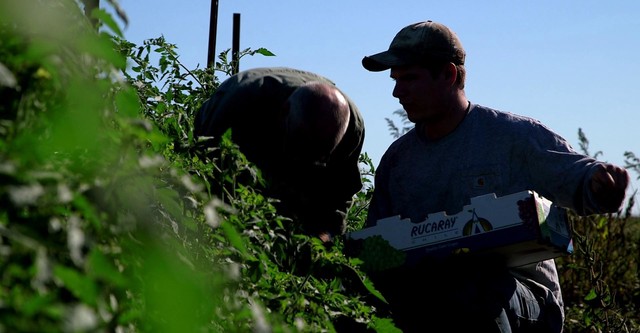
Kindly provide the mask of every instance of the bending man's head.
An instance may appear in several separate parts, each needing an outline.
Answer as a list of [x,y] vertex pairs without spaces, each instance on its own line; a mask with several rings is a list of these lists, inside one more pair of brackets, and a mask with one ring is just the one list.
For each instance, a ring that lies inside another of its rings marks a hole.
[[316,162],[325,160],[336,148],[346,133],[350,117],[350,108],[347,99],[336,87],[330,84],[319,82],[309,82],[295,90],[290,96],[285,106],[286,110],[285,123],[285,149],[293,158]]

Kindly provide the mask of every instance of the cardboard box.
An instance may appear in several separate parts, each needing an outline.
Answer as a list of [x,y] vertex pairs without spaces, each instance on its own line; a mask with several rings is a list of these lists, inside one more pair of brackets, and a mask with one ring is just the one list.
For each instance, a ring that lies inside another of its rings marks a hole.
[[471,204],[466,206],[457,214],[449,215],[443,212],[432,213],[423,221],[415,223],[397,216],[379,220],[377,225],[347,234],[347,241],[362,239],[378,235],[387,240],[390,246],[405,253],[405,264],[411,265],[426,256],[443,257],[461,253],[496,253],[504,256],[508,266],[515,267],[572,253],[573,249],[570,230],[566,211],[533,191],[524,191],[497,198],[494,193],[471,198]]

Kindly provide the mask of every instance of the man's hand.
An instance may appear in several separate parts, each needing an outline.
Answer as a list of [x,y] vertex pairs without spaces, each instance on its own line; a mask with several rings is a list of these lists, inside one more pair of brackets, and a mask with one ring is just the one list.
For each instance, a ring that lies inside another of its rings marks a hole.
[[597,167],[589,182],[590,189],[597,205],[603,210],[602,213],[614,213],[619,210],[623,202],[629,181],[629,176],[626,169],[610,164],[605,163]]
[[318,236],[319,239],[325,244],[329,244],[333,243],[333,238],[330,233],[325,231],[326,232],[321,232]]

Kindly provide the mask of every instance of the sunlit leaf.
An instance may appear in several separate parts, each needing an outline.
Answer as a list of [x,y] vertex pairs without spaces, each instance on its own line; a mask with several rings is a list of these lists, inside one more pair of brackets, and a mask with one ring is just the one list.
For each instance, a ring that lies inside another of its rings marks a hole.
[[202,315],[201,310],[206,314],[212,306],[208,284],[197,274],[187,266],[178,258],[169,252],[159,248],[163,244],[148,244],[143,255],[144,263],[141,271],[143,280],[148,282],[143,294],[147,311],[145,313],[147,324],[151,324],[154,332],[166,333],[193,332],[197,331],[207,317]]
[[267,56],[274,56],[276,55],[267,49],[265,48],[259,48],[255,50],[255,53],[262,54],[260,55]]
[[588,294],[583,298],[587,301],[595,300],[594,299],[598,296],[595,290],[593,289],[591,289]]

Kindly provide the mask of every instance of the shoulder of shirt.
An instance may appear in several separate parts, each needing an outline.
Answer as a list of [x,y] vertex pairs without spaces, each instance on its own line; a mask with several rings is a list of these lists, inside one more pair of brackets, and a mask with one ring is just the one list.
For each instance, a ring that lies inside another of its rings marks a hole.
[[329,79],[321,75],[312,72],[288,67],[257,67],[241,71],[233,76],[238,80],[245,80],[253,78],[258,78],[267,76],[271,76],[285,78],[300,78],[305,81],[313,81],[315,80],[327,82],[335,85],[335,83]]
[[363,119],[358,107],[348,94],[343,91],[330,79],[319,74],[303,70],[287,67],[259,67],[244,71],[244,76],[253,76],[257,77],[266,76],[270,76],[268,75],[284,78],[302,78],[303,80],[308,82],[313,81],[319,81],[326,82],[335,86],[345,97],[349,103],[352,114],[354,114],[360,124],[363,124]]
[[394,140],[389,146],[383,155],[383,159],[390,158],[394,158],[390,156],[393,156],[397,152],[405,151],[404,147],[415,144],[415,141],[419,139],[414,125],[414,127],[399,137]]
[[527,116],[506,111],[499,110],[481,105],[472,103],[471,106],[472,110],[470,111],[474,112],[477,117],[486,118],[491,118],[491,121],[497,121],[507,123],[514,125],[518,124],[526,126],[527,124],[537,126],[544,125],[538,120],[534,118]]

